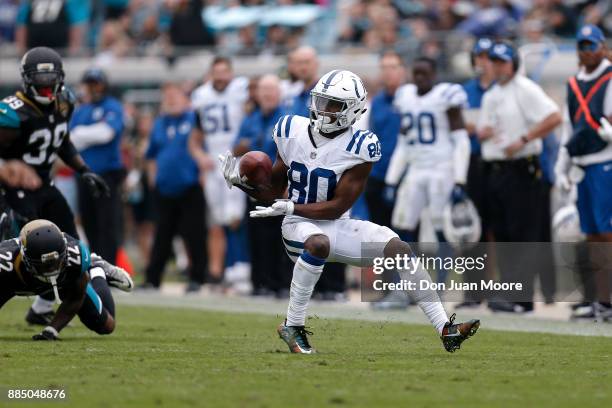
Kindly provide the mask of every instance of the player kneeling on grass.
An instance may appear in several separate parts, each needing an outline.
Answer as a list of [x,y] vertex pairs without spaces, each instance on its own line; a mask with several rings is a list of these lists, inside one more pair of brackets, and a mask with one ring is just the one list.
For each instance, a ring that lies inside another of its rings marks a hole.
[[[285,216],[282,227],[283,240],[288,254],[295,262],[287,318],[278,328],[278,334],[287,344],[291,352],[309,354],[314,352],[308,341],[305,323],[308,303],[326,262],[339,262],[362,267],[367,261],[361,253],[363,243],[381,243],[380,252],[372,257],[413,255],[410,246],[404,242],[390,229],[371,222],[349,219],[348,212],[363,190],[373,163],[380,159],[380,144],[373,132],[356,130],[352,126],[365,110],[366,91],[360,78],[350,71],[336,70],[323,75],[311,92],[310,118],[289,115],[281,118],[276,125],[273,134],[278,151],[275,163],[271,170],[269,184],[248,185],[248,174],[239,170],[238,160],[229,153],[220,157],[224,174],[229,186],[235,185],[260,202],[272,204],[251,212],[251,217]],[[436,292],[432,290],[415,290],[411,294],[438,332],[447,351],[452,352],[459,348],[462,342],[475,333],[480,324],[478,319],[454,325],[454,315],[449,319]],[[425,269],[421,268],[413,274],[402,275],[403,279],[415,281],[431,280]]]
[[133,282],[125,271],[108,263],[100,257],[90,253],[84,244],[61,231],[57,226],[50,221],[39,219],[27,223],[22,229],[18,238],[7,240],[0,242],[0,307],[14,296],[53,294],[60,305],[50,323],[40,333],[33,336],[33,340],[57,340],[61,330],[77,315],[85,326],[99,334],[111,334],[115,327],[115,307],[109,286],[113,286],[125,291],[130,291],[133,287]]

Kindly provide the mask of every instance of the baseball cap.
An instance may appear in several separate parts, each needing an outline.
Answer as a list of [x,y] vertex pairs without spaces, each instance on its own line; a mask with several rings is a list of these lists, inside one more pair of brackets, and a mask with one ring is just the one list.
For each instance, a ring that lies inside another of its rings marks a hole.
[[102,69],[96,68],[88,68],[84,73],[82,77],[81,82],[86,83],[98,83],[107,84],[108,80],[106,75]]
[[489,38],[479,38],[475,43],[472,50],[472,54],[475,55],[479,55],[486,52],[489,53],[490,49],[493,44],[492,40]]
[[594,43],[601,43],[605,41],[605,38],[601,29],[595,25],[589,24],[582,26],[579,30],[576,39],[577,42],[586,41]]
[[489,58],[492,59],[502,60],[508,62],[512,61],[515,56],[515,51],[513,47],[508,44],[504,43],[494,43],[490,49],[489,54]]

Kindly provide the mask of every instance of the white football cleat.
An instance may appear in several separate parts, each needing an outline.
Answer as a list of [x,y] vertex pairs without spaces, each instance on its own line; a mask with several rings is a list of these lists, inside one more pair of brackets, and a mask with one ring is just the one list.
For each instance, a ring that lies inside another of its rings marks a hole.
[[122,268],[111,264],[96,254],[92,254],[92,266],[102,268],[105,274],[108,285],[116,288],[125,292],[131,292],[134,287],[133,281],[129,274]]
[[125,292],[131,292],[134,287],[133,281],[128,273],[122,268],[108,264],[112,267],[105,270],[106,277],[108,285],[116,288]]

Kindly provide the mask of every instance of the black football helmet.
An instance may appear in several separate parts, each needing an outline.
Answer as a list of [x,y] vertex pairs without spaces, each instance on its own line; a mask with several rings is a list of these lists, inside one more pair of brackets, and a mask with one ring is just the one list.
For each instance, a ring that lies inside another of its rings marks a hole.
[[22,260],[28,271],[36,278],[44,282],[50,283],[55,286],[58,277],[66,264],[67,254],[67,242],[61,230],[53,223],[47,220],[39,219],[27,223],[21,230],[19,237]]
[[20,69],[23,83],[23,89],[26,94],[37,102],[44,105],[48,105],[53,102],[60,91],[63,85],[65,75],[61,58],[59,54],[51,48],[45,47],[37,47],[31,49],[22,57]]

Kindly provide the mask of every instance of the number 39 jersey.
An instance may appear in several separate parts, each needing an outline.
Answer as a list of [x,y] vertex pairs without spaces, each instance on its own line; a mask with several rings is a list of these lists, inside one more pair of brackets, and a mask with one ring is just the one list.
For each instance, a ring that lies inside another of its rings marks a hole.
[[[303,204],[328,201],[334,197],[335,189],[344,172],[361,163],[378,161],[381,156],[380,142],[375,134],[371,132],[350,127],[342,134],[321,144],[316,147],[313,133],[309,126],[310,120],[304,117],[293,115],[280,117],[274,129],[273,135],[279,155],[288,168],[288,198],[297,204]],[[341,218],[349,216],[347,211]]]
[[217,154],[223,154],[232,148],[244,116],[244,106],[248,98],[248,78],[240,77],[233,79],[221,93],[214,89],[210,80],[192,92],[192,105],[196,112],[197,118],[197,125],[203,132],[205,136],[205,146],[208,151],[216,160]]
[[70,92],[65,89],[57,95],[56,101],[48,106],[42,106],[31,101],[20,91],[1,100],[0,104],[0,127],[18,131],[19,135],[9,146],[3,147],[0,155],[4,159],[19,159],[34,167],[40,177],[44,180],[48,179],[51,168],[57,157],[57,151],[68,138],[68,124],[74,108],[74,98]]
[[[9,287],[3,287],[3,292],[12,291],[16,295],[31,296],[29,295],[53,294],[53,289],[51,284],[42,281],[32,276],[26,269],[21,257],[19,240],[16,238],[0,242],[0,282]],[[62,289],[75,284],[81,277],[91,266],[91,257],[88,248],[78,240],[64,233],[67,243],[67,256],[65,265],[57,280],[58,288],[61,295]]]
[[401,116],[401,122],[400,137],[398,141],[399,150],[403,150],[402,154],[408,164],[420,167],[427,167],[442,162],[452,161],[454,146],[450,133],[450,129],[447,112],[452,107],[464,107],[467,103],[467,96],[461,85],[448,83],[440,83],[434,86],[426,95],[418,95],[417,88],[414,84],[405,84],[396,91],[394,104]]

